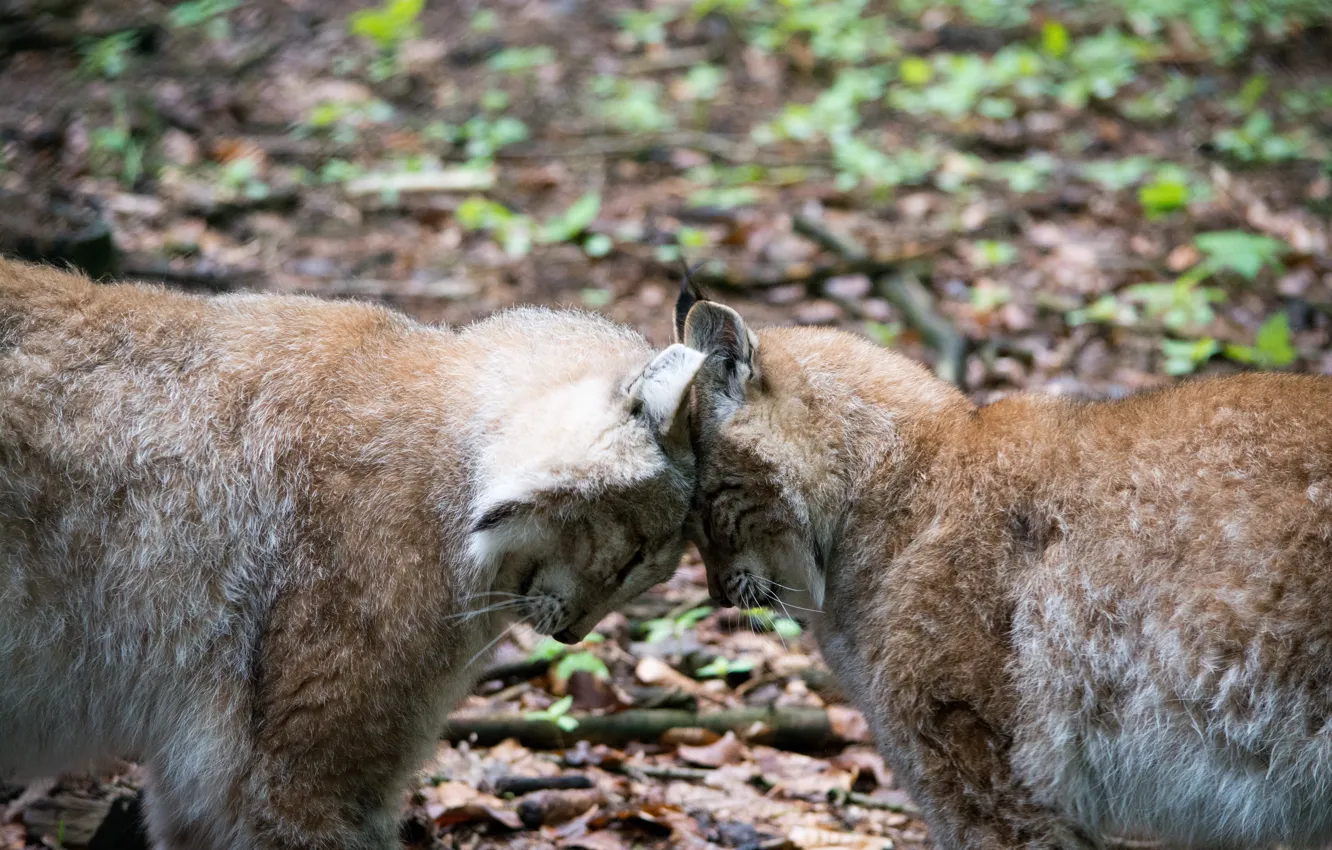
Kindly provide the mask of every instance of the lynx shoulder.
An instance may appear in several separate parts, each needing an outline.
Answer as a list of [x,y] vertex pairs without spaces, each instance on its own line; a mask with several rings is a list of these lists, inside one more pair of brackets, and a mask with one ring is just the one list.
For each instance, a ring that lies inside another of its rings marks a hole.
[[639,335],[590,315],[519,309],[459,330],[423,326],[379,307],[276,296],[191,297],[144,285],[103,285],[47,268],[0,261],[0,672],[0,776],[77,769],[105,756],[137,756],[150,767],[149,813],[154,841],[171,848],[394,847],[401,785],[440,732],[446,710],[466,692],[479,655],[517,618],[565,641],[578,640],[612,606],[669,575],[677,564],[694,473],[682,402],[702,357],[678,345],[655,355]]
[[1258,373],[1190,382],[1104,404],[1024,394],[979,409],[917,364],[846,333],[806,329],[752,330],[728,307],[701,301],[685,312],[684,341],[709,355],[695,390],[700,496],[692,526],[719,599],[754,606],[773,596],[813,609],[822,650],[870,722],[881,749],[924,812],[940,847],[1089,847],[1117,836],[1158,840],[1176,846],[1324,846],[1332,837],[1332,465],[1332,378]]

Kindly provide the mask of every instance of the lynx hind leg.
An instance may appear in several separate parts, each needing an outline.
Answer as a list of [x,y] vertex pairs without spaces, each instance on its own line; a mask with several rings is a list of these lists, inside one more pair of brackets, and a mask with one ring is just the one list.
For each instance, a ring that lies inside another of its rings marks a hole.
[[938,709],[927,725],[912,738],[899,742],[911,768],[903,773],[913,797],[922,808],[935,846],[949,850],[1090,850],[1100,845],[1057,813],[1036,803],[1028,790],[1015,780],[1007,760],[1008,742],[987,725],[966,703],[951,703]]
[[201,712],[198,716],[201,721],[182,734],[176,746],[169,748],[150,766],[148,785],[144,795],[144,817],[153,850],[224,850],[250,846],[245,826],[241,792],[246,771],[245,755],[251,748],[242,735],[228,733],[222,722],[211,727],[202,722],[209,716]]

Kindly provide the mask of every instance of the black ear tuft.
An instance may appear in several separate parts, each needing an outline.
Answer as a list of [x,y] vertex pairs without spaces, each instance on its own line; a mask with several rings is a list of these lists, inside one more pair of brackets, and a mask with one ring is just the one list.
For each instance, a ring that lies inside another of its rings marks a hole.
[[690,310],[696,302],[708,300],[705,294],[692,278],[692,274],[704,265],[700,263],[691,270],[682,257],[681,261],[682,273],[680,290],[675,309],[675,341],[679,342],[683,340],[685,322]]
[[510,501],[504,501],[496,504],[489,508],[473,525],[471,531],[475,533],[489,530],[515,516],[523,507],[522,502]]

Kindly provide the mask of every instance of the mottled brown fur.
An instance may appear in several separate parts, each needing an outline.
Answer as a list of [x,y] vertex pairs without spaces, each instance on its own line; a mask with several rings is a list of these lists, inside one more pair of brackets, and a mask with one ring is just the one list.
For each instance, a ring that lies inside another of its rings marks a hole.
[[467,691],[478,658],[516,615],[565,640],[580,639],[609,608],[669,575],[678,561],[692,481],[692,456],[675,411],[700,358],[678,347],[655,358],[642,337],[591,315],[516,310],[459,331],[423,326],[377,306],[266,296],[192,297],[140,285],[103,286],[50,268],[0,262],[0,775],[76,769],[104,756],[138,755],[153,771],[148,809],[154,838],[162,848],[385,848],[395,845],[401,787],[441,731],[445,712]]
[[846,333],[808,329],[747,330],[737,315],[718,304],[700,303],[690,312],[684,340],[710,355],[695,390],[700,494],[695,531],[717,596],[746,605],[791,603],[824,610],[812,617],[823,652],[871,724],[884,756],[923,808],[936,843],[949,848],[1087,847],[1124,834],[1195,846],[1325,845],[1332,836],[1332,378],[1262,373],[1188,382],[1107,404],[1022,394],[979,409],[916,364]]

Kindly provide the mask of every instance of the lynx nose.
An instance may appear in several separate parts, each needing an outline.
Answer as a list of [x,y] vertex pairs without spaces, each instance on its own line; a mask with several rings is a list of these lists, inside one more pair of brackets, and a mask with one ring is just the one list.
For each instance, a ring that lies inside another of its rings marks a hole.
[[567,628],[551,636],[558,641],[567,645],[572,645],[580,642],[581,637],[570,628]]

